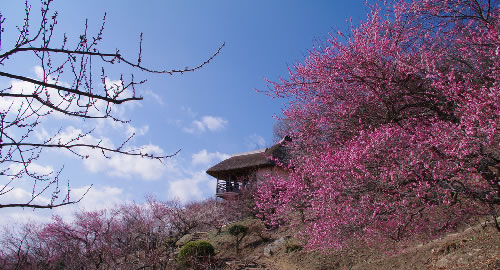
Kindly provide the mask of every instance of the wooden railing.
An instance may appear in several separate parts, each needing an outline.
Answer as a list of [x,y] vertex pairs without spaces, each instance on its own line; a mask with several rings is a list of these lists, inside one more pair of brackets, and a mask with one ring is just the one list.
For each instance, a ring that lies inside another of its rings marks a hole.
[[219,179],[216,188],[216,194],[220,194],[228,192],[240,193],[241,191],[241,183],[235,182],[227,182]]

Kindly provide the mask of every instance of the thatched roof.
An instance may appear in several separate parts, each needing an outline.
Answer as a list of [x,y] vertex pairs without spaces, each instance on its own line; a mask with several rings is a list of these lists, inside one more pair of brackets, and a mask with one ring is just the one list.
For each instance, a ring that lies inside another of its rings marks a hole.
[[285,145],[290,139],[286,136],[281,142],[269,148],[234,155],[210,168],[206,172],[210,175],[219,179],[226,179],[232,176],[244,175],[258,168],[276,166],[275,159],[282,163],[286,164],[288,160],[287,150]]

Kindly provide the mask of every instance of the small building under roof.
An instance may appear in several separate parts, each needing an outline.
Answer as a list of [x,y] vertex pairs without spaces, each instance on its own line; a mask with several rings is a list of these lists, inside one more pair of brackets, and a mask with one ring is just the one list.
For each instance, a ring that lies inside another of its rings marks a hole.
[[236,197],[241,193],[241,189],[250,183],[257,182],[265,175],[276,173],[284,174],[284,169],[277,166],[277,161],[285,166],[288,162],[289,155],[286,147],[286,143],[292,140],[286,136],[283,140],[269,148],[236,154],[229,158],[220,162],[206,171],[210,175],[217,179],[216,193],[216,197],[227,199],[231,199]]

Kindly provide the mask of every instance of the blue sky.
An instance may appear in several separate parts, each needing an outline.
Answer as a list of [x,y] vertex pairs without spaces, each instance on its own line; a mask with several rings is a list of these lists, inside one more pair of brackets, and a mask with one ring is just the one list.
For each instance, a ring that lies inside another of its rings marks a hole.
[[[70,180],[74,197],[80,194],[91,184],[95,185],[79,205],[51,210],[10,209],[1,211],[0,225],[28,219],[45,220],[53,213],[67,217],[78,207],[88,209],[110,207],[117,203],[134,200],[142,203],[145,194],[151,194],[162,200],[177,198],[183,201],[197,200],[213,196],[215,180],[205,174],[205,170],[232,154],[266,147],[272,144],[273,115],[280,114],[284,101],[273,99],[257,91],[267,89],[266,79],[275,80],[288,75],[288,67],[303,60],[308,50],[317,42],[325,41],[329,33],[348,29],[350,17],[356,25],[367,13],[363,0],[337,1],[260,1],[219,1],[64,1],[60,0],[53,3],[52,10],[59,12],[56,40],[61,40],[64,32],[71,42],[75,42],[82,30],[87,17],[92,34],[98,30],[103,14],[107,11],[107,20],[100,51],[113,51],[117,47],[123,55],[135,59],[138,49],[139,33],[144,32],[143,53],[143,65],[158,69],[182,68],[199,64],[208,58],[224,41],[227,45],[210,64],[195,72],[171,76],[134,72],[137,77],[149,80],[137,89],[145,100],[123,106],[119,112],[125,119],[131,119],[131,124],[115,125],[108,121],[83,121],[62,119],[47,119],[40,128],[39,134],[50,133],[62,127],[63,132],[69,133],[96,127],[93,137],[118,145],[132,131],[138,135],[130,142],[130,146],[145,146],[159,153],[173,153],[181,148],[179,154],[162,165],[157,162],[117,156],[109,160],[96,156],[82,160],[61,151],[45,151],[42,158],[37,161],[41,169],[58,169],[64,164],[63,179]],[[2,51],[7,50],[17,36],[15,25],[21,25],[24,14],[24,1],[2,1],[0,12],[6,20],[2,26],[6,29],[2,35]],[[24,56],[8,62],[0,69],[35,78],[37,74],[36,59]],[[11,194],[0,197],[1,202],[23,201],[30,193],[30,183],[20,180]],[[119,65],[109,68],[110,80],[116,80],[121,72],[129,75],[130,69]],[[34,20],[39,14],[39,1],[31,1]],[[0,87],[12,84],[11,80],[0,77]]]

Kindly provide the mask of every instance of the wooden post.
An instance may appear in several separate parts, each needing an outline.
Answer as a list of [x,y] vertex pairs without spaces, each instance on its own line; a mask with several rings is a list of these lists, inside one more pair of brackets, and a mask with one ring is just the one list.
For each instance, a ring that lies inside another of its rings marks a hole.
[[217,196],[219,185],[219,180],[220,179],[216,178],[217,180],[216,189],[215,196],[217,202],[218,196]]

